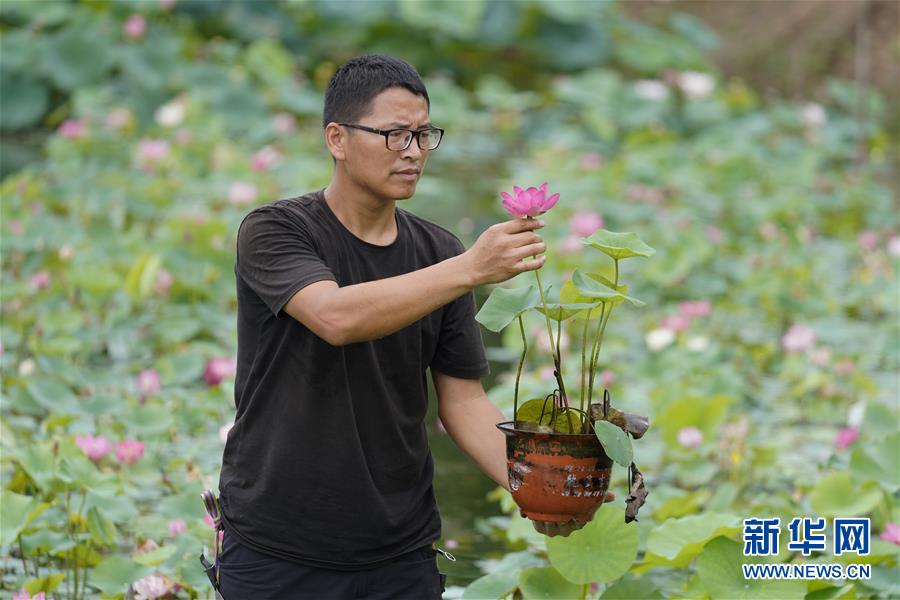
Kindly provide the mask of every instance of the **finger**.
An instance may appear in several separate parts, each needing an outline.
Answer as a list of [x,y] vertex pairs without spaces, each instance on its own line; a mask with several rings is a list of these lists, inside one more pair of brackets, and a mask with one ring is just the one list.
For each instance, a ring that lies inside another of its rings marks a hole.
[[527,257],[543,254],[546,250],[546,245],[542,241],[537,243],[532,243],[521,247],[516,250],[516,254],[523,259]]
[[541,268],[546,260],[546,256],[541,256],[534,260],[529,261],[521,260],[515,265],[519,272],[523,272],[535,270]]
[[510,235],[509,238],[514,246],[523,246],[527,244],[536,243],[543,241],[539,235],[533,232],[527,231]]
[[515,218],[499,224],[501,230],[507,233],[516,233],[533,230],[544,226],[544,222],[538,219]]

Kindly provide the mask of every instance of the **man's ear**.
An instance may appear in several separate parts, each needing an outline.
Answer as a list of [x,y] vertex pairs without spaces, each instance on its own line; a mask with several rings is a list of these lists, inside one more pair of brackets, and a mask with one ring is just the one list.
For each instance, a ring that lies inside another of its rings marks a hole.
[[346,155],[345,150],[345,146],[347,137],[347,133],[345,129],[334,122],[329,122],[325,129],[325,139],[327,147],[335,160],[345,160]]

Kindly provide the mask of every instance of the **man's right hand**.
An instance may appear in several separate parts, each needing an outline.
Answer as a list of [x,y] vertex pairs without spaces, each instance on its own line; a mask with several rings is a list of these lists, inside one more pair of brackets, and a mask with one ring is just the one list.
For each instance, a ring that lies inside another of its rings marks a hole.
[[542,220],[517,218],[490,226],[463,255],[469,263],[476,285],[503,282],[523,272],[534,270],[542,267],[547,257],[541,256],[534,260],[527,259],[546,251],[546,247],[541,238],[534,231],[544,226]]

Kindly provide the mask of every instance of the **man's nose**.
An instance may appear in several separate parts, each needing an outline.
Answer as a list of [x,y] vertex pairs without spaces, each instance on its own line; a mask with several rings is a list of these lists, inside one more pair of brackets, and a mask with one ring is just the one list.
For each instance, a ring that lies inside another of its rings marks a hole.
[[400,153],[403,158],[408,158],[416,160],[420,159],[425,152],[419,147],[418,140],[418,136],[413,136],[408,147]]

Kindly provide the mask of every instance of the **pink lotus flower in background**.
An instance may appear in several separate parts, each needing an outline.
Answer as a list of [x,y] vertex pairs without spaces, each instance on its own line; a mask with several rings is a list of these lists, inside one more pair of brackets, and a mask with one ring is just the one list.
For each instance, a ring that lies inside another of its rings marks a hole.
[[612,387],[616,380],[615,374],[609,369],[604,369],[600,374],[600,381],[602,386],[606,388]]
[[84,123],[78,119],[68,119],[61,124],[57,131],[60,136],[66,139],[78,139],[85,136],[86,130]]
[[171,536],[175,537],[187,530],[187,526],[184,520],[180,518],[176,518],[168,523],[168,528]]
[[88,434],[84,436],[76,436],[76,444],[85,454],[91,461],[98,461],[112,450],[112,445],[105,437],[101,436],[94,437],[93,435]]
[[813,349],[815,345],[816,335],[814,330],[802,324],[796,324],[791,326],[782,339],[782,343],[783,349],[787,352],[805,352]]
[[721,230],[713,226],[708,226],[705,231],[707,239],[714,244],[720,244],[724,240],[724,236]]
[[116,456],[119,462],[129,465],[133,464],[139,460],[144,455],[145,446],[143,442],[136,440],[124,440],[116,444]]
[[513,185],[514,196],[501,191],[502,205],[513,218],[530,217],[535,217],[548,211],[559,201],[559,193],[547,197],[547,190],[548,182],[544,182],[539,188],[531,187],[524,189]]
[[449,550],[453,550],[459,547],[459,543],[457,540],[453,539],[447,539],[444,543],[445,547]]
[[661,321],[660,326],[665,329],[667,329],[675,333],[682,332],[688,329],[690,323],[689,319],[681,315],[671,315],[664,317]]
[[593,152],[589,152],[582,154],[580,161],[581,167],[586,170],[594,170],[598,168],[602,165],[602,157],[599,153]]
[[21,220],[15,219],[9,221],[8,226],[9,231],[14,235],[18,236],[22,234],[24,230]]
[[171,593],[174,589],[173,583],[166,577],[154,574],[146,576],[133,583],[132,586],[135,600],[155,600]]
[[232,421],[221,426],[218,431],[218,436],[220,440],[223,444],[227,442],[228,435],[234,424]]
[[696,301],[686,301],[679,304],[679,314],[687,318],[704,317],[709,316],[711,309],[711,303],[707,300],[700,300]]
[[116,130],[120,130],[126,127],[131,123],[133,118],[132,113],[128,109],[119,107],[111,110],[106,116],[104,120],[104,125],[108,128]]
[[254,170],[263,172],[273,169],[281,160],[281,154],[273,147],[268,144],[252,155],[251,160],[251,165]]
[[187,104],[186,100],[183,96],[179,96],[164,104],[158,107],[154,116],[157,123],[163,127],[172,128],[181,124],[186,116]]
[[230,203],[236,206],[245,206],[251,204],[257,200],[257,189],[254,184],[245,182],[238,181],[231,184],[229,188],[228,196]]
[[174,6],[176,2],[176,0],[159,0],[160,4],[163,9],[167,11],[172,9]]
[[551,365],[543,368],[539,371],[539,376],[541,380],[548,381],[554,379],[554,369]]
[[281,112],[274,116],[272,123],[273,128],[275,132],[281,135],[287,135],[294,132],[296,128],[296,119],[291,113]]
[[579,238],[573,235],[566,235],[556,246],[556,251],[562,255],[572,255],[580,253],[584,247]]
[[32,596],[23,588],[18,592],[12,596],[11,600],[46,600],[45,592],[40,592],[33,596]]
[[215,386],[220,384],[224,379],[234,376],[236,372],[236,363],[233,359],[221,357],[217,357],[209,360],[206,364],[204,372],[204,379],[208,386]]
[[855,364],[850,358],[845,358],[840,360],[835,364],[834,369],[837,374],[842,375],[847,375],[852,374],[855,370]]
[[890,238],[887,245],[887,250],[889,254],[895,257],[900,257],[900,236],[895,235]]
[[887,542],[900,545],[900,524],[896,523],[887,523],[884,528],[879,537]]
[[677,441],[683,448],[692,449],[699,447],[703,441],[703,434],[698,428],[691,426],[679,429],[677,436]]
[[210,515],[207,513],[206,515],[205,513],[203,520],[206,525],[210,527],[215,527],[215,523]]
[[132,14],[127,19],[123,27],[123,32],[128,39],[135,40],[143,37],[146,31],[146,20],[144,16],[139,14]]
[[160,269],[157,273],[156,279],[153,290],[157,294],[161,295],[166,293],[171,287],[174,281],[172,275],[165,269]]
[[149,166],[162,160],[169,155],[170,145],[168,141],[163,139],[144,139],[139,142],[137,149],[137,155],[139,163],[144,166]]
[[872,230],[863,230],[858,236],[857,240],[859,245],[863,250],[871,252],[877,248],[879,244],[878,233]]
[[835,438],[835,446],[842,451],[846,450],[859,436],[859,432],[856,428],[850,427],[846,427],[839,430]]
[[50,274],[45,270],[41,270],[30,277],[29,284],[32,289],[36,291],[44,289],[49,286],[51,281]]
[[572,216],[569,222],[570,230],[574,236],[584,237],[588,237],[596,231],[604,226],[604,221],[601,215],[595,212],[582,212],[578,211]]
[[153,369],[144,369],[137,375],[137,386],[141,401],[142,402],[148,397],[153,395],[159,392],[161,388],[160,377],[158,372]]

